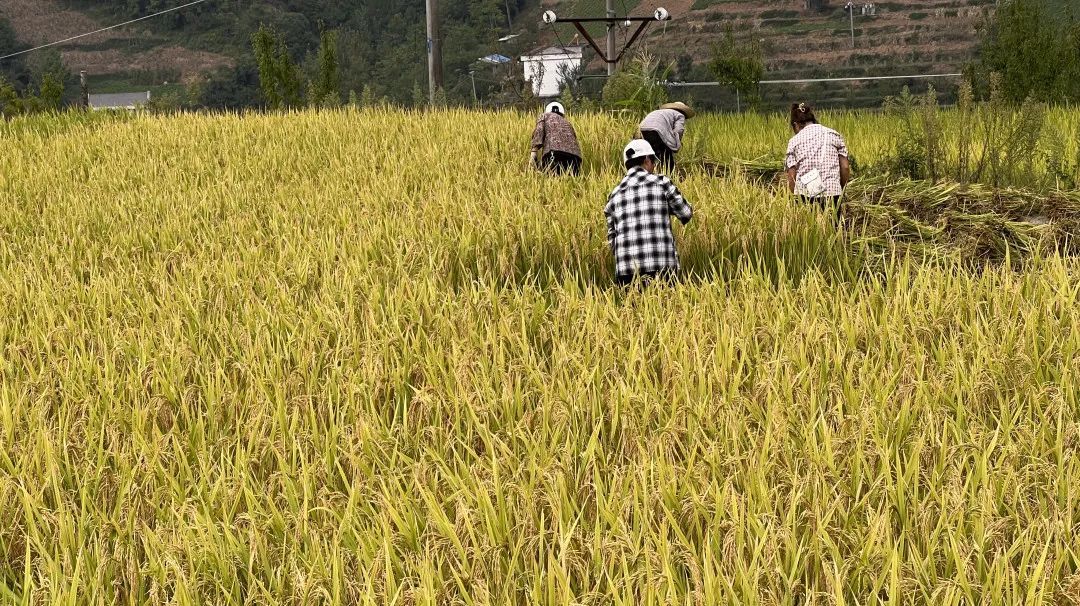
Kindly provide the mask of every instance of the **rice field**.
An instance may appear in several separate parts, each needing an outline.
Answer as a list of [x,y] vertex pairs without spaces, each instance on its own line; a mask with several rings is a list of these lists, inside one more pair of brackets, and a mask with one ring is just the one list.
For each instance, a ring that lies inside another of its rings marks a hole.
[[[524,170],[533,116],[509,113],[345,111],[281,115],[84,117],[72,115],[18,119],[0,129],[0,604],[792,605],[796,604],[1080,605],[1080,261],[1049,251],[1024,264],[967,269],[960,259],[875,258],[829,220],[737,174],[718,179],[692,169],[679,183],[697,216],[676,232],[686,275],[681,285],[624,292],[614,288],[601,208],[621,173],[616,158],[635,122],[603,115],[573,117],[587,157],[584,177],[555,179]],[[783,116],[710,116],[692,120],[686,157],[749,158],[782,152],[787,138]],[[827,115],[864,165],[885,154],[894,124],[878,114]],[[1061,110],[1051,120],[1062,130],[1080,124],[1080,112]]]

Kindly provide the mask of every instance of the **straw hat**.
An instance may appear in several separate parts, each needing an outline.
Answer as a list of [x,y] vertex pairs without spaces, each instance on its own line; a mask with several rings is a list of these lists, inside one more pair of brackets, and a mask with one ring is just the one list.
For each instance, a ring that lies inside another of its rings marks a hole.
[[684,114],[688,118],[694,118],[695,112],[688,106],[681,102],[673,102],[669,103],[666,103],[660,106],[660,109],[670,109],[678,111]]

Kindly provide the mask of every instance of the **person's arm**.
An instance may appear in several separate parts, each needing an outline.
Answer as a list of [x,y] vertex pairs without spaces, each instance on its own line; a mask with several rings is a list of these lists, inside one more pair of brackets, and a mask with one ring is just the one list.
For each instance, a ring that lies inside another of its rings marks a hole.
[[788,145],[785,157],[785,170],[787,177],[787,184],[789,193],[794,193],[798,170],[798,163],[795,152],[795,147],[792,139]]
[[543,148],[545,135],[545,123],[542,117],[538,120],[531,139],[530,164],[532,166],[536,166],[538,151]]
[[838,144],[838,150],[841,186],[846,187],[850,180],[850,170],[849,153],[844,140],[837,132]]
[[673,128],[676,144],[676,149],[672,151],[678,151],[682,146],[682,141],[685,130],[686,117],[683,114],[679,113],[674,122]]
[[607,238],[610,248],[614,251],[616,245],[617,227],[616,220],[614,216],[613,205],[610,198],[604,209],[607,227]]
[[665,185],[665,193],[668,200],[668,207],[670,213],[680,220],[683,225],[689,224],[693,216],[693,208],[685,199],[674,184],[669,179]]

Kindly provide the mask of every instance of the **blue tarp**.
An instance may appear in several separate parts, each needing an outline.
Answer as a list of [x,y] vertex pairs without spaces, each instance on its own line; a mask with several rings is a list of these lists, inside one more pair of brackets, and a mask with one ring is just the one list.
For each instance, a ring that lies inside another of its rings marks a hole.
[[478,60],[485,63],[494,64],[503,64],[508,63],[512,60],[510,58],[500,54],[493,54],[485,56]]

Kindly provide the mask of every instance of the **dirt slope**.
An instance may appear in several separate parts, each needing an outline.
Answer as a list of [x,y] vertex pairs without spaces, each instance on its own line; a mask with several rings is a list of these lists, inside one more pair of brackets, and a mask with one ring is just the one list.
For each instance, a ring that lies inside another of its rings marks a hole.
[[[58,47],[66,65],[73,72],[84,70],[95,75],[105,75],[132,71],[169,69],[179,71],[185,80],[199,73],[232,64],[232,59],[223,55],[183,48],[159,38],[135,25],[96,34]],[[112,24],[101,22],[81,12],[67,9],[55,0],[0,0],[0,13],[11,22],[20,39],[31,45],[47,43],[98,29]]]

